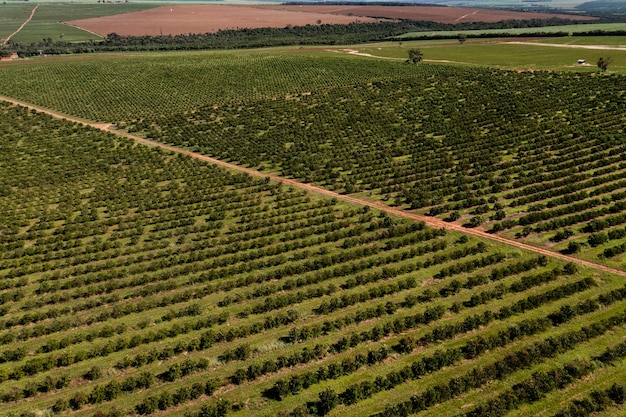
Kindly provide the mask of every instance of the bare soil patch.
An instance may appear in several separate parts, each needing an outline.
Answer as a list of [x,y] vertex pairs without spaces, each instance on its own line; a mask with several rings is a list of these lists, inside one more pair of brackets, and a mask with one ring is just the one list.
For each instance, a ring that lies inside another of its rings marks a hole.
[[278,8],[262,9],[254,7],[218,5],[174,5],[118,15],[70,21],[64,23],[105,36],[111,33],[116,33],[123,36],[162,35],[173,35],[195,33],[211,33],[227,29],[272,27],[281,28],[289,25],[296,26],[323,24],[347,24],[355,22],[375,22],[381,19],[357,16],[325,14],[325,13],[284,10]]
[[491,9],[454,7],[428,6],[358,6],[343,5],[327,6],[323,5],[299,6],[254,6],[261,9],[270,10],[296,11],[323,14],[386,18],[391,19],[406,19],[447,23],[472,22],[495,22],[506,20],[548,19],[553,17],[574,20],[594,20],[598,18],[586,16],[576,16],[564,14],[554,14],[530,12],[521,12]]

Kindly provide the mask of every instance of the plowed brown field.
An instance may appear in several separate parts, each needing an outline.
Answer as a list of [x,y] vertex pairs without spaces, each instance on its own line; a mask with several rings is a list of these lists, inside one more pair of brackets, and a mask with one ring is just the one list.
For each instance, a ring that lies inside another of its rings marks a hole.
[[271,10],[296,11],[314,13],[370,17],[382,17],[390,19],[406,19],[447,23],[470,22],[496,22],[504,20],[511,20],[546,19],[553,17],[580,20],[596,20],[592,17],[577,16],[562,14],[552,14],[528,12],[519,12],[493,9],[429,6],[356,6],[345,5],[277,6],[261,6],[254,7]]
[[505,20],[547,19],[552,17],[581,20],[593,20],[597,18],[585,16],[508,11],[504,10],[432,6],[351,6],[347,5],[275,6],[176,5],[112,16],[70,21],[66,23],[104,36],[114,32],[120,35],[172,35],[194,33],[210,33],[225,29],[297,26],[322,23],[329,24],[346,24],[354,22],[371,22],[382,19],[405,19],[431,21],[446,23],[471,22],[495,22]]
[[145,35],[171,35],[195,33],[210,33],[225,29],[275,27],[280,28],[288,25],[299,26],[310,24],[315,25],[320,21],[326,24],[346,24],[358,21],[363,22],[373,22],[379,19],[358,16],[338,15],[313,12],[282,10],[277,8],[263,9],[251,7],[216,5],[178,5],[174,6],[166,6],[148,10],[104,17],[70,21],[65,23],[105,36],[110,33],[116,33],[123,36],[132,35],[138,36]]

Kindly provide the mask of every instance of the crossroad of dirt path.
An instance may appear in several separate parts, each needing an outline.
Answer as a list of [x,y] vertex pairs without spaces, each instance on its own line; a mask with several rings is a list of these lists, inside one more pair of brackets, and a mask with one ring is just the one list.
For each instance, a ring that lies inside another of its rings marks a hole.
[[342,194],[316,186],[300,182],[296,180],[262,172],[223,161],[192,151],[143,138],[114,128],[111,124],[90,122],[83,119],[65,115],[55,111],[0,95],[0,100],[32,109],[48,114],[54,117],[88,125],[94,128],[121,136],[149,146],[157,147],[168,151],[185,155],[232,170],[246,173],[253,176],[266,178],[316,193],[350,203],[369,207],[380,210],[389,214],[415,221],[421,221],[431,227],[457,231],[543,255],[626,277],[626,271],[620,270],[603,265],[569,256],[543,248],[537,247],[489,233],[483,230],[474,228],[466,228],[456,223],[449,223],[435,217],[431,217],[409,212],[404,210],[388,206],[378,201],[373,201]]

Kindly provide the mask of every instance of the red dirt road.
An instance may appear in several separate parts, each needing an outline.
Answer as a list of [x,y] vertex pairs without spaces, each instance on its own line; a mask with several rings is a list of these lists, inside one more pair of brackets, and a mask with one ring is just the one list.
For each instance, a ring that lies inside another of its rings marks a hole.
[[344,195],[312,185],[299,182],[295,180],[265,173],[226,162],[187,150],[136,136],[120,130],[112,129],[110,124],[98,124],[87,122],[82,119],[64,115],[57,112],[7,97],[0,96],[1,100],[42,112],[57,118],[85,124],[103,131],[125,137],[146,145],[160,148],[172,152],[187,155],[196,159],[218,165],[225,168],[276,181],[353,204],[374,208],[396,216],[416,221],[421,221],[431,227],[457,231],[543,255],[626,277],[626,271],[620,270],[588,261],[561,254],[550,250],[533,246],[492,234],[479,229],[466,228],[456,223],[449,223],[435,217],[424,216],[388,206],[382,203]]
[[275,9],[263,9],[241,6],[211,5],[173,5],[135,12],[111,16],[70,21],[64,23],[105,36],[113,32],[123,36],[161,35],[171,35],[195,33],[211,33],[227,29],[272,27],[281,28],[291,25],[293,26],[316,25],[319,20],[324,24],[349,24],[357,21],[364,22],[372,22],[380,20],[366,17],[328,14],[311,12],[291,11]]

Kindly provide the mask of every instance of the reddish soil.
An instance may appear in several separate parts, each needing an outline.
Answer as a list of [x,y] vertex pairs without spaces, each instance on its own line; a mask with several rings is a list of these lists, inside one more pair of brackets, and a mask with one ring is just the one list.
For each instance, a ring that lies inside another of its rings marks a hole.
[[381,19],[337,14],[281,10],[276,8],[270,9],[261,9],[252,7],[215,5],[175,5],[112,16],[70,21],[66,23],[104,36],[111,33],[116,33],[123,36],[130,35],[140,36],[144,35],[204,33],[210,33],[225,29],[272,27],[281,28],[290,25],[294,26],[315,25],[319,21],[326,24],[346,24],[358,21],[363,22],[373,22]]
[[293,11],[338,15],[343,15],[369,17],[376,17],[392,19],[406,19],[438,22],[443,23],[474,22],[496,22],[504,20],[510,20],[547,19],[553,17],[576,20],[593,20],[597,18],[559,14],[551,14],[528,12],[519,12],[493,9],[429,6],[358,6],[341,5],[329,6],[319,5],[306,6],[254,6],[261,9]]

